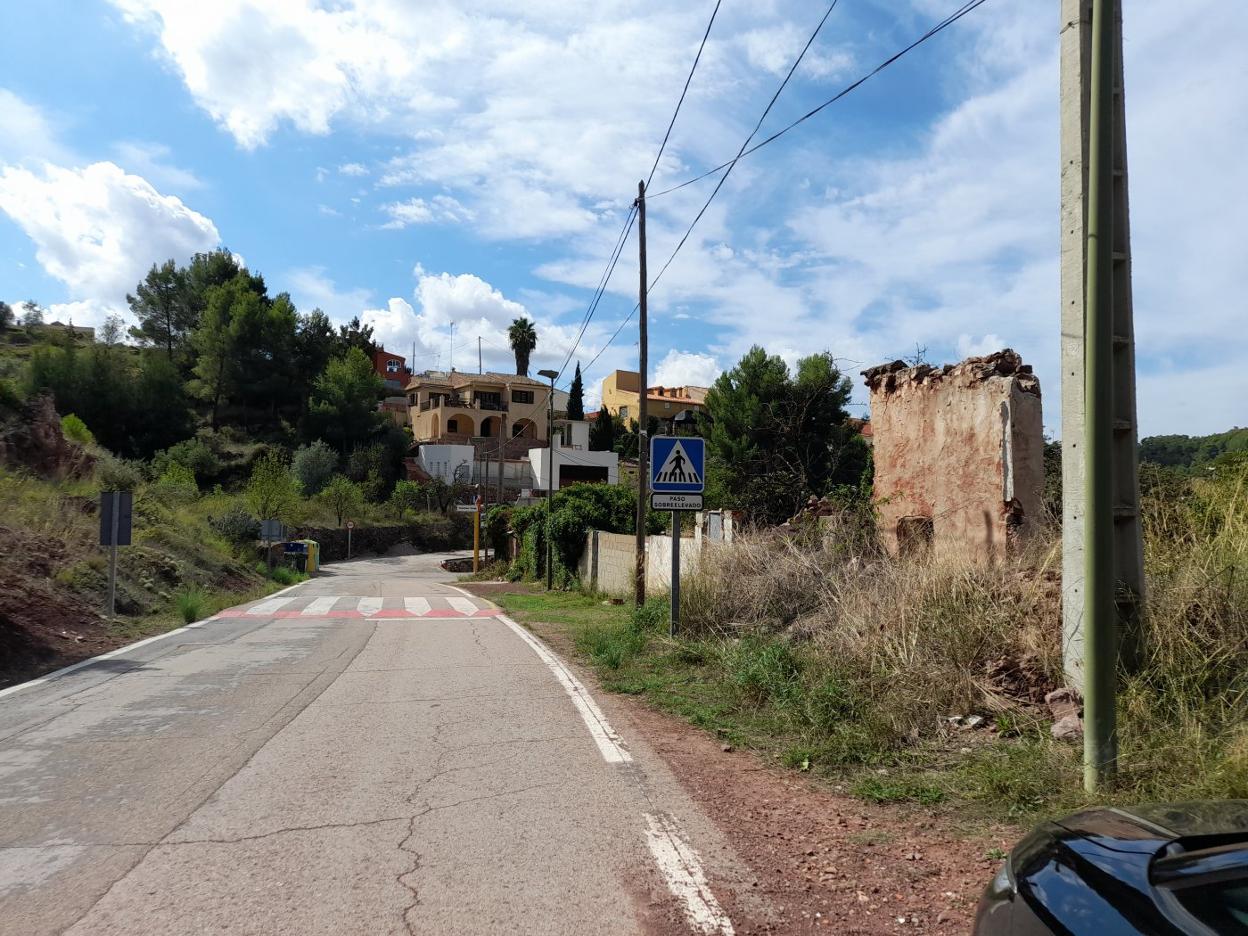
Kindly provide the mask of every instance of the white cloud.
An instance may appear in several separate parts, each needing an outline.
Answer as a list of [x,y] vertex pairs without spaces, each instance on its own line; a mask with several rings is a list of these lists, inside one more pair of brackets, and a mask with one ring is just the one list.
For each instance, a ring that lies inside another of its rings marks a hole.
[[309,267],[290,270],[282,280],[301,312],[308,312],[315,308],[320,308],[336,322],[343,323],[361,314],[372,299],[371,290],[361,288],[340,291],[327,275],[324,267]]
[[68,155],[58,141],[52,125],[40,110],[7,89],[0,87],[0,165],[35,160],[67,161]]
[[[688,316],[711,333],[705,347],[726,363],[757,342],[790,360],[823,347],[863,367],[927,346],[932,360],[983,349],[993,335],[1020,351],[1041,376],[1051,425],[1058,411],[1058,83],[1056,22],[1045,4],[988,4],[866,87],[870,114],[837,105],[739,167],[651,299],[655,318]],[[393,0],[225,0],[209,9],[170,0],[111,0],[148,29],[199,105],[247,148],[263,145],[283,125],[319,135],[338,125],[401,140],[393,160],[373,167],[379,184],[393,189],[386,226],[456,222],[491,240],[560,240],[564,249],[538,255],[535,274],[554,283],[593,289],[640,174],[645,173],[705,24],[706,9],[641,0],[625,5],[503,2],[403,4]],[[1227,423],[1248,386],[1218,369],[1220,359],[1248,357],[1248,333],[1242,329],[1243,216],[1248,215],[1248,172],[1242,116],[1248,109],[1248,62],[1234,38],[1248,30],[1248,5],[1193,0],[1177,33],[1172,3],[1137,0],[1126,20],[1127,95],[1141,419],[1145,432],[1177,428],[1150,388],[1217,371],[1218,386],[1237,391],[1201,408],[1201,417]],[[771,0],[722,10],[655,185],[680,180],[734,152],[815,15],[797,0]],[[913,0],[906,4],[841,5],[790,91],[818,100],[829,82],[878,61],[948,11],[946,0]],[[696,185],[650,203],[651,269],[664,259],[706,193]],[[622,258],[605,305],[623,298],[624,310],[603,309],[576,355],[591,356],[636,294],[635,252]],[[632,364],[632,332],[628,329],[595,368]],[[575,332],[544,319],[544,348],[570,347]],[[413,303],[410,328],[418,331],[439,315]],[[801,113],[788,91],[775,116]],[[856,28],[883,14],[889,29]],[[430,333],[431,347],[448,348],[447,336]]]
[[476,215],[451,196],[439,195],[427,200],[420,198],[413,198],[406,201],[390,203],[383,206],[383,209],[392,219],[381,226],[386,229],[402,229],[413,225],[433,223],[456,223],[472,219]]
[[194,173],[171,164],[172,151],[169,146],[159,143],[136,141],[124,141],[116,144],[114,148],[119,162],[128,172],[141,176],[156,185],[166,189],[189,191],[200,189],[204,184]]
[[213,223],[175,197],[160,194],[147,180],[127,173],[111,162],[98,162],[77,170],[45,164],[39,172],[11,166],[0,168],[0,208],[35,242],[37,259],[47,273],[65,283],[73,299],[90,301],[99,307],[121,307],[126,292],[134,287],[152,265],[173,257],[183,262],[196,252],[213,249],[221,239]]
[[[792,22],[751,30],[741,35],[740,42],[750,64],[775,76],[787,74],[814,24],[800,26]],[[844,75],[854,64],[854,58],[849,52],[838,50],[824,51],[817,45],[813,45],[802,59],[798,74],[819,78],[830,78]]]
[[713,356],[705,354],[684,352],[673,349],[668,352],[655,370],[652,385],[669,386],[683,386],[687,385],[709,387],[723,370]]
[[356,162],[344,163],[338,167],[338,172],[343,175],[351,177],[361,177],[369,175],[369,169],[361,164]]
[[959,336],[956,343],[957,352],[960,358],[965,358],[973,356],[985,356],[1008,347],[1004,341],[992,332],[976,338],[964,333]]

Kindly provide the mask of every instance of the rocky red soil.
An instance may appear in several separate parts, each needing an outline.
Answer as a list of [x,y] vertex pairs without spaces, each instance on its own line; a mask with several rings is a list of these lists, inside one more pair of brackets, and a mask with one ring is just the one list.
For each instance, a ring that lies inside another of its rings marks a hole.
[[58,539],[0,527],[0,606],[0,688],[59,668],[123,645],[128,641],[110,632],[98,611],[56,585],[51,575],[64,558],[64,544]]

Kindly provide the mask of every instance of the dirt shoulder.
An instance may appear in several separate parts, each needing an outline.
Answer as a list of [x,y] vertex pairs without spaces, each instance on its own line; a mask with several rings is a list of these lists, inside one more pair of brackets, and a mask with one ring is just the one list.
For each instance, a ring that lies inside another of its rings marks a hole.
[[[1018,829],[988,824],[971,827],[954,810],[938,807],[878,806],[839,792],[828,783],[770,763],[754,752],[734,750],[713,735],[634,696],[607,692],[581,660],[566,626],[529,620],[525,623],[573,665],[622,732],[640,736],[665,759],[676,778],[716,824],[735,851],[756,876],[756,888],[747,901],[735,893],[720,894],[739,934],[811,933],[872,934],[969,932],[978,896],[999,865],[999,850],[1008,849],[1018,837]],[[529,591],[527,586],[465,582],[465,588],[486,598]],[[761,905],[770,909],[765,920],[749,909]]]

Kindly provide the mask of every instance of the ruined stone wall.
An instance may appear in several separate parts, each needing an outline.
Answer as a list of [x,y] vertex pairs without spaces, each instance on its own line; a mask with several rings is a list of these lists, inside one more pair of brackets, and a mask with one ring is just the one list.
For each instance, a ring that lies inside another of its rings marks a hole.
[[899,361],[862,372],[870,389],[871,422],[874,437],[875,493],[881,538],[894,555],[930,542],[938,554],[960,554],[986,560],[1004,555],[1014,540],[1020,540],[1034,529],[1041,516],[1043,483],[1043,424],[1039,381],[1016,353],[1008,350],[939,368],[926,365],[910,367]]

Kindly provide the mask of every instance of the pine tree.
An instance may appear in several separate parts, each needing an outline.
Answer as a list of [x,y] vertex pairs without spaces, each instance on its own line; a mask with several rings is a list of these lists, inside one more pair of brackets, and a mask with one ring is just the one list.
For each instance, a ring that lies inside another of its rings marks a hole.
[[567,410],[567,418],[571,420],[584,420],[585,416],[584,407],[584,388],[579,360],[576,366],[574,378],[571,385]]

